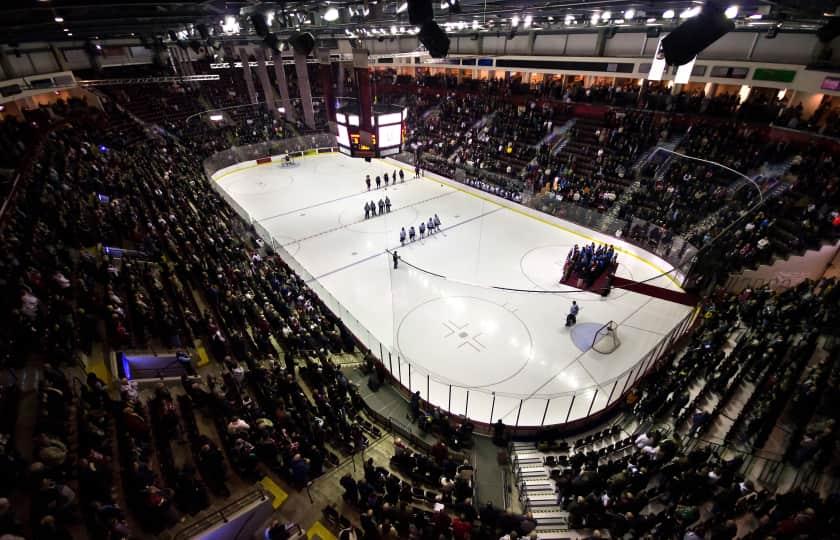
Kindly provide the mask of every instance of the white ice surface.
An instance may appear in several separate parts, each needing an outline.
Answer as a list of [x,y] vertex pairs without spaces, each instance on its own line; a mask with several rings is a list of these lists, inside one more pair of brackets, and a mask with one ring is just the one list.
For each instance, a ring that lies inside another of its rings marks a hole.
[[[413,170],[390,161],[375,160],[371,163],[337,154],[324,154],[300,159],[292,169],[273,164],[248,167],[216,176],[220,186],[290,255],[325,301],[378,357],[381,343],[384,362],[406,386],[417,389],[433,403],[483,422],[498,420],[526,425],[550,424],[581,418],[606,406],[610,393],[617,400],[626,381],[638,371],[637,364],[691,309],[687,306],[617,289],[606,299],[557,284],[566,254],[573,245],[605,239],[619,248],[619,276],[668,288],[679,289],[668,276],[655,278],[671,267],[639,248],[442,179],[429,177],[413,180]],[[577,348],[563,322],[572,298],[582,306],[579,323],[618,322],[621,347],[609,356]],[[437,213],[443,224],[443,231],[401,248],[399,227],[415,226]],[[364,175],[390,174],[403,167],[407,181],[369,192],[365,188]],[[364,203],[390,197],[393,212],[364,220]],[[395,249],[405,261],[425,271],[403,265],[392,273],[390,250]],[[566,291],[565,295],[501,290],[492,287],[538,291]]]

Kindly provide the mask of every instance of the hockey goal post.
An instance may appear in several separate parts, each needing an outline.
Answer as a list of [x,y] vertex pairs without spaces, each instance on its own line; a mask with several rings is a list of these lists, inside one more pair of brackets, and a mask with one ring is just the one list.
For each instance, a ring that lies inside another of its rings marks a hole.
[[618,324],[613,321],[609,321],[597,330],[593,338],[591,349],[602,354],[608,354],[614,352],[620,345],[620,341],[617,330]]

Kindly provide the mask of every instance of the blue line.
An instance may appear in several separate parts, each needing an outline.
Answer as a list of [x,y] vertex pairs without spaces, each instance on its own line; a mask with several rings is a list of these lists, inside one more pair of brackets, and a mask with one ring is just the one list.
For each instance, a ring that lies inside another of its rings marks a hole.
[[[395,246],[382,252],[374,254],[346,265],[314,277],[306,281],[307,284],[333,274],[363,263],[399,248],[403,246]],[[458,227],[489,215],[503,209],[505,207],[500,207],[478,215],[463,221],[457,223],[443,230],[449,231]],[[445,279],[446,279],[446,276],[439,276]],[[404,263],[410,265],[410,263]]]

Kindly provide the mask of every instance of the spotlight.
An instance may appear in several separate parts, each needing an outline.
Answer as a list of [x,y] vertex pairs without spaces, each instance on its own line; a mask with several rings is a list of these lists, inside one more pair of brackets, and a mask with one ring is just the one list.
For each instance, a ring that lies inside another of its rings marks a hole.
[[686,19],[691,18],[697,16],[700,12],[702,8],[699,6],[695,6],[687,9],[680,13],[680,19]]
[[434,16],[433,6],[431,0],[414,0],[408,3],[408,8],[409,23],[413,25],[421,25],[428,21],[433,20]]
[[335,7],[331,7],[323,14],[323,19],[329,22],[336,21],[339,17],[339,11]]
[[308,32],[305,33],[295,32],[288,40],[289,45],[293,48],[296,53],[306,56],[310,54],[314,48],[315,44],[314,36]]
[[624,18],[627,20],[632,20],[634,17],[636,13],[634,9],[630,8],[630,9],[624,11]]
[[275,33],[270,33],[264,38],[263,43],[265,47],[271,50],[276,53],[281,52],[282,48],[281,43],[277,37]]
[[234,34],[240,31],[240,26],[235,16],[227,15],[224,19],[221,25],[223,31],[227,34]]
[[608,21],[611,17],[611,13],[608,9],[606,12],[605,10],[601,16],[601,20],[604,21]]
[[263,13],[253,13],[249,18],[252,24],[257,35],[264,38],[269,34],[269,30],[266,18]]
[[396,11],[396,13],[401,13],[405,12],[408,8],[408,2],[402,2],[398,7]]
[[435,21],[430,20],[423,23],[418,37],[420,41],[426,48],[432,58],[444,58],[448,53],[450,41],[446,34]]
[[54,19],[54,20],[56,23],[60,23],[64,22],[64,18],[59,16],[56,16]]
[[673,9],[669,9],[664,12],[663,11],[662,18],[665,19],[670,19],[674,18],[675,14],[675,12]]
[[736,5],[730,5],[725,11],[725,15],[728,19],[732,19],[736,17],[740,8]]

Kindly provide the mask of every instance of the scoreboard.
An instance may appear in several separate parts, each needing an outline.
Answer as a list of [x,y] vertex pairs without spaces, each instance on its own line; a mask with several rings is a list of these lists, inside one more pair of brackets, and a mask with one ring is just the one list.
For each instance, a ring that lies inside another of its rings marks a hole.
[[374,157],[383,157],[396,154],[400,152],[406,138],[406,129],[405,124],[406,110],[396,106],[374,104],[372,118],[372,128],[370,132],[361,128],[360,123],[360,117],[357,104],[351,103],[336,110],[337,143],[340,151],[348,156],[369,158]]

